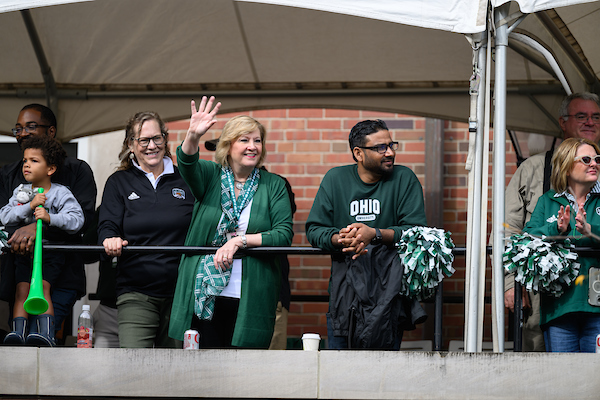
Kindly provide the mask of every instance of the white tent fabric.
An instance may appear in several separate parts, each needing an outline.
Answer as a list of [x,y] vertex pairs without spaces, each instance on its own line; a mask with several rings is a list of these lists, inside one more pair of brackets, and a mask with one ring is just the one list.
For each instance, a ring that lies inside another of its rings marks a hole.
[[319,10],[374,19],[408,25],[460,33],[475,33],[484,31],[486,26],[487,0],[439,0],[417,1],[377,1],[373,2],[360,0],[347,0],[343,1],[335,0],[302,1],[286,0],[240,0],[251,2],[275,4]]
[[[533,13],[546,10],[553,8],[558,8],[570,6],[583,3],[588,3],[596,0],[512,0],[518,3],[521,13]],[[491,3],[495,9],[496,8],[511,1],[511,0],[491,0]]]
[[18,10],[56,5],[69,3],[73,3],[85,1],[93,1],[91,0],[29,0],[2,0],[0,3],[0,13],[4,13],[12,11],[18,11]]
[[[121,128],[130,114],[143,109],[154,109],[168,120],[186,118],[188,99],[212,93],[224,100],[225,111],[262,108],[307,107],[362,108],[467,121],[469,77],[472,73],[472,51],[464,35],[445,30],[422,28],[436,23],[451,30],[469,32],[483,28],[479,12],[485,0],[427,1],[296,1],[296,7],[229,0],[100,0],[53,5],[64,1],[52,0],[23,1],[0,0],[0,10],[13,10],[29,7],[30,22],[39,36],[38,54],[33,48],[22,11],[0,13],[0,23],[7,33],[0,42],[0,134],[9,134],[19,107],[30,102],[46,102],[46,84],[38,60],[40,52],[46,60],[57,104],[60,137],[64,140]],[[582,90],[596,85],[600,62],[593,35],[599,29],[594,20],[598,2],[571,6],[529,16],[515,31],[537,39],[555,55],[573,90]],[[509,41],[507,73],[507,126],[512,129],[558,135],[555,114],[564,92],[555,76],[537,53],[514,41]],[[338,12],[354,12],[350,15],[302,8],[343,5]],[[551,7],[553,2],[522,2],[520,7]],[[393,18],[404,23],[394,23],[373,18]],[[434,5],[444,11],[435,13],[429,9]],[[422,18],[417,27],[408,24]]]

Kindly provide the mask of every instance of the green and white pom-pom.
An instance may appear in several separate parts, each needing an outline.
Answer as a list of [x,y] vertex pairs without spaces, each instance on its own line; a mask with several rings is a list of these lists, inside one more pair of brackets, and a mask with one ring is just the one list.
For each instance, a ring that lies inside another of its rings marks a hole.
[[520,283],[529,291],[546,293],[555,297],[559,297],[563,294],[566,287],[572,284],[579,274],[580,264],[576,262],[578,255],[569,250],[574,247],[568,238],[562,243],[546,240],[544,236],[537,238],[527,233],[512,235],[508,242],[503,257],[503,264],[506,271],[515,273],[515,280]]
[[4,226],[0,226],[0,253],[3,253],[8,250],[8,246],[9,247],[7,243],[8,239],[8,236],[4,229]]
[[417,226],[403,232],[400,242],[397,244],[399,257],[405,267],[403,277],[405,290],[404,295],[421,300],[430,297],[434,294],[435,289],[445,276],[450,276],[456,271],[452,266],[454,258],[451,250],[455,247],[450,237],[451,233],[437,228],[421,227]]

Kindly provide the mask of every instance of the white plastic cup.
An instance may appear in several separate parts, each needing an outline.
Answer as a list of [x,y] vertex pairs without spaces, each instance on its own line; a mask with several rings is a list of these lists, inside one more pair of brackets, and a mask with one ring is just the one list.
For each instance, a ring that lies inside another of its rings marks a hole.
[[316,333],[306,333],[302,335],[303,346],[303,350],[308,351],[318,351],[319,349],[320,339],[320,335]]

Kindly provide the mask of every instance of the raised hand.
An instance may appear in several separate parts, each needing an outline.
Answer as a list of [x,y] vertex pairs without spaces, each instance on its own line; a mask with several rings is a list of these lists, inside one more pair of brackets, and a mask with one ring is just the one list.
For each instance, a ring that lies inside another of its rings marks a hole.
[[195,154],[198,150],[199,139],[216,123],[216,115],[222,103],[218,103],[213,107],[215,99],[213,95],[208,100],[206,96],[203,96],[198,110],[196,110],[196,105],[194,100],[191,101],[191,112],[190,125],[181,148],[184,153],[190,155]]
[[591,232],[591,226],[588,222],[587,224],[586,216],[586,212],[583,207],[583,205],[580,205],[578,211],[577,215],[575,217],[576,224],[575,226],[576,230],[586,236],[590,236]]
[[565,206],[567,207],[561,206],[558,212],[558,217],[557,221],[558,227],[559,232],[565,233],[568,229],[570,221],[570,206]]
[[217,121],[216,116],[222,104],[219,102],[212,108],[216,98],[212,95],[208,100],[206,96],[203,96],[197,111],[194,99],[191,102],[191,112],[190,125],[188,129],[188,134],[194,135],[198,137],[198,139],[206,133]]

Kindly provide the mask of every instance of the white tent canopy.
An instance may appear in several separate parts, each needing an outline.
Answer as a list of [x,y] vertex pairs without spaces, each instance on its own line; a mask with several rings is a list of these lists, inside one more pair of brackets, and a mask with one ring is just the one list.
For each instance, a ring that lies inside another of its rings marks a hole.
[[[77,2],[55,0],[19,1],[4,0],[0,2],[0,22],[7,33],[0,44],[0,133],[8,134],[19,108],[28,102],[45,102],[47,86],[58,109],[60,137],[65,140],[120,128],[131,114],[142,109],[154,109],[168,120],[187,117],[189,99],[212,93],[224,100],[225,111],[262,108],[301,107],[364,108],[467,121],[469,78],[472,72],[472,51],[463,34],[484,31],[486,0],[390,1],[290,1],[274,2],[298,7],[227,0],[101,0]],[[554,134],[558,131],[552,118],[564,93],[557,79],[537,53],[510,41],[507,79],[509,128]],[[581,51],[565,49],[546,24],[552,21],[574,46],[593,48],[593,36],[586,33],[598,4],[582,4],[528,17],[516,30],[538,39],[555,54],[575,91],[596,84],[600,61]],[[522,3],[520,7],[535,10],[554,6],[551,1]],[[39,44],[33,46],[27,26],[38,32]],[[42,74],[38,58],[45,60],[46,80]],[[30,6],[30,12],[17,11]]]

